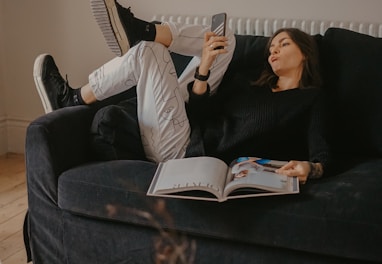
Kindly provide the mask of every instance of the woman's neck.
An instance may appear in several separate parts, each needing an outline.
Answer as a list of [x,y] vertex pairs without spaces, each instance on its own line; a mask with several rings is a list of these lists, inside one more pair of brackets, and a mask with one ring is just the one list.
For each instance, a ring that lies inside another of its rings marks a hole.
[[286,77],[280,76],[277,82],[277,86],[271,90],[274,92],[285,91],[285,90],[294,89],[299,87],[300,79],[301,78],[293,77]]

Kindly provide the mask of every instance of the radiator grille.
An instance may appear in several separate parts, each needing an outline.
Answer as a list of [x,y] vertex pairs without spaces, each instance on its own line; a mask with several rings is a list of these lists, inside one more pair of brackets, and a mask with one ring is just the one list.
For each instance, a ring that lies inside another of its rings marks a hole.
[[[331,27],[345,28],[353,31],[377,37],[382,37],[382,24],[376,23],[348,22],[317,20],[305,20],[285,19],[253,18],[241,18],[229,17],[227,20],[227,26],[237,34],[244,35],[254,35],[269,36],[271,35],[280,28],[287,27],[293,27],[298,28],[310,34],[324,34],[327,29]],[[210,25],[211,18],[206,16],[194,16],[172,15],[155,15],[152,20],[165,22],[166,21],[176,22],[188,24],[195,24]]]

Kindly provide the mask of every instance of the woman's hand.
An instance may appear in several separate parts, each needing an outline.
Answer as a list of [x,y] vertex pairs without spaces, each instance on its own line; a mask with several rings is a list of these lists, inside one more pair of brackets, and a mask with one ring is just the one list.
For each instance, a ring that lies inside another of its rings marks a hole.
[[[224,36],[217,36],[215,33],[211,32],[207,32],[204,36],[204,41],[202,53],[201,62],[199,68],[199,73],[203,75],[208,73],[208,71],[212,65],[214,61],[219,54],[223,54],[228,52],[226,50],[224,47],[228,46],[227,41],[228,39]],[[219,49],[215,49],[219,47],[223,47]]]
[[[213,63],[218,55],[221,54],[227,53],[225,47],[228,45],[227,42],[228,39],[224,36],[218,36],[212,32],[207,32],[204,37],[204,41],[201,60],[199,67],[199,74],[204,76],[208,75],[208,73]],[[193,88],[193,92],[196,94],[204,94],[207,90],[207,81],[203,81],[195,80]],[[219,49],[215,49],[218,47],[223,47],[223,48]]]
[[322,176],[323,172],[323,168],[321,163],[313,163],[306,161],[298,161],[292,160],[282,167],[280,169],[276,170],[276,173],[282,174],[288,176],[294,176],[298,177],[301,184],[305,184],[308,178],[318,178]]

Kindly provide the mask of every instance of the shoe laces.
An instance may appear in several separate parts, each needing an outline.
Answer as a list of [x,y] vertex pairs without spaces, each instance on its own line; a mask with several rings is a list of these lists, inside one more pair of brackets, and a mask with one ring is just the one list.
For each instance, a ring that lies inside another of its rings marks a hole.
[[131,7],[130,5],[127,9],[127,12],[130,13],[131,16],[134,17],[134,13],[132,12],[131,11]]

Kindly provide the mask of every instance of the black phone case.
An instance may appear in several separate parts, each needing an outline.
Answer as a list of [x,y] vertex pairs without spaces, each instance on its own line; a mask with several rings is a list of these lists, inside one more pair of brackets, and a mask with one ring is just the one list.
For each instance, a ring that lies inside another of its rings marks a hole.
[[226,13],[221,13],[212,16],[211,31],[215,33],[220,36],[224,36],[225,35],[226,21]]

